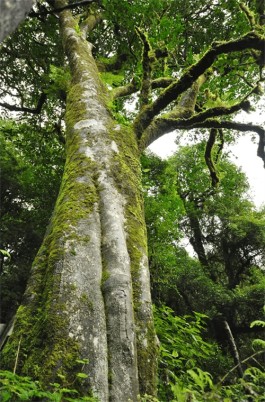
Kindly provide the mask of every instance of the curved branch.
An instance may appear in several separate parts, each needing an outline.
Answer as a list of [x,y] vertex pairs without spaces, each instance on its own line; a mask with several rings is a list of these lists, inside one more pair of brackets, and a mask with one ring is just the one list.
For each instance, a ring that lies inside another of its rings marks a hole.
[[223,131],[222,129],[218,129],[218,132],[220,141],[218,145],[218,148],[215,159],[215,163],[217,163],[220,155],[223,149],[224,143],[224,138]]
[[184,92],[212,65],[219,55],[226,54],[238,51],[242,51],[248,49],[256,49],[264,52],[265,40],[262,36],[254,32],[251,32],[238,39],[225,42],[217,42],[213,43],[211,48],[203,55],[199,61],[186,70],[182,77],[168,86],[153,103],[147,106],[139,115],[135,123],[135,131],[139,139],[144,131],[150,124],[155,116],[156,116],[173,101],[174,101]]
[[210,118],[215,118],[221,116],[228,115],[232,114],[241,110],[248,111],[250,111],[251,107],[251,105],[249,101],[245,98],[243,100],[234,105],[230,106],[219,106],[210,108],[193,116],[189,119],[190,123],[193,124],[205,121]]
[[156,140],[161,137],[165,134],[169,133],[177,129],[186,129],[207,128],[226,129],[230,129],[239,131],[244,132],[256,132],[259,136],[259,142],[258,146],[257,155],[263,160],[265,168],[265,130],[260,126],[249,123],[241,123],[230,121],[214,119],[207,119],[206,121],[193,123],[192,118],[188,119],[174,119],[158,118],[152,122],[152,123],[145,132],[140,141],[140,149],[144,149],[150,145]]
[[11,105],[7,103],[3,102],[4,103],[0,103],[0,106],[7,109],[11,111],[21,112],[35,114],[40,114],[40,113],[45,102],[47,98],[47,94],[43,93],[40,96],[40,97],[35,108],[30,108],[21,106],[21,107],[15,105]]

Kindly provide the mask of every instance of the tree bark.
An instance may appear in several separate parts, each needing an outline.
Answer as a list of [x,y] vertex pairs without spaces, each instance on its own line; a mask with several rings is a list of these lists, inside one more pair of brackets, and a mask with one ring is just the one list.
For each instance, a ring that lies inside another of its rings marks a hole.
[[[3,360],[12,366],[19,339],[21,339],[20,352],[18,359],[18,372],[38,377],[42,382],[58,381],[58,373],[66,386],[76,381],[76,373],[82,371],[88,375],[79,386],[86,395],[90,391],[102,401],[124,402],[129,400],[136,401],[139,393],[155,395],[156,383],[156,359],[157,349],[153,321],[147,260],[146,231],[144,219],[139,156],[136,136],[131,128],[119,126],[113,119],[107,108],[108,94],[100,80],[97,68],[91,52],[92,46],[76,31],[76,23],[69,9],[59,13],[63,45],[70,65],[72,80],[67,98],[66,121],[66,161],[62,183],[52,219],[42,246],[36,258],[23,304],[18,310],[15,331],[4,351]],[[89,363],[80,368],[80,360],[87,359]]]
[[30,10],[33,4],[33,0],[1,0],[0,5],[0,16],[1,20],[0,29],[0,42],[1,42],[16,29],[19,24],[24,20],[27,14]]

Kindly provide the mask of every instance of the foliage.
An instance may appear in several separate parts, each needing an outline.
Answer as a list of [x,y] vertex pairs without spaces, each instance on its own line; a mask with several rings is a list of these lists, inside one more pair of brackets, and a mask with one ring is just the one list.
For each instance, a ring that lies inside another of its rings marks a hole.
[[1,240],[0,247],[5,253],[1,252],[0,288],[1,308],[1,321],[8,321],[12,316],[20,303],[25,287],[32,261],[39,247],[51,214],[58,190],[63,167],[64,157],[60,143],[53,133],[48,131],[47,127],[36,129],[32,126],[24,124],[17,124],[13,121],[1,121],[0,130],[1,159],[0,163],[1,173],[1,213],[0,217],[1,225]]
[[170,397],[170,390],[172,385],[176,379],[183,384],[190,384],[190,376],[195,375],[195,371],[200,369],[214,354],[217,350],[215,346],[204,341],[201,334],[205,327],[205,323],[206,316],[195,312],[193,316],[186,316],[180,317],[173,314],[173,310],[165,306],[155,309],[155,322],[157,334],[160,342],[160,380],[159,387],[162,400],[168,400]]
[[[182,147],[172,158],[166,161],[152,155],[146,155],[143,165],[145,192],[146,217],[149,239],[150,265],[153,301],[158,304],[165,303],[181,316],[197,311],[208,315],[207,326],[208,339],[216,340],[221,348],[217,356],[208,360],[207,368],[214,380],[219,376],[223,376],[227,367],[232,365],[230,348],[228,338],[224,330],[223,322],[227,319],[243,360],[252,351],[251,340],[258,335],[258,326],[250,331],[249,324],[256,317],[262,317],[265,283],[262,269],[264,261],[264,215],[262,211],[256,211],[253,205],[245,197],[245,192],[248,186],[245,176],[223,155],[218,166],[223,175],[218,189],[212,189],[208,171],[204,163],[204,144]],[[185,241],[193,245],[193,257],[184,250]],[[171,206],[175,214],[167,218],[169,209],[164,207],[164,203]],[[224,254],[230,249],[229,258]],[[197,366],[204,371],[204,366]],[[153,174],[156,181],[152,180]],[[175,183],[174,189],[171,183]],[[231,286],[233,279],[235,284]]]
[[79,396],[77,391],[74,389],[70,389],[62,387],[57,383],[50,384],[50,390],[44,390],[39,382],[33,380],[29,377],[23,377],[6,370],[0,370],[0,385],[1,401],[4,402],[31,401],[46,401],[63,402],[61,401],[77,402],[86,401],[95,402],[98,400],[92,397]]
[[[186,295],[189,301],[187,305],[192,310],[203,311],[212,317],[221,310],[226,315],[225,304],[228,310],[237,306],[238,312],[230,315],[241,316],[243,323],[246,316],[250,320],[255,317],[257,307],[261,312],[261,295],[264,290],[264,278],[260,270],[264,261],[265,228],[263,211],[256,211],[252,203],[246,199],[247,181],[245,176],[223,155],[218,167],[222,174],[222,179],[217,189],[212,188],[203,155],[205,143],[196,145],[181,147],[177,153],[166,162],[154,156],[149,156],[149,164],[144,160],[144,176],[147,228],[148,226],[151,274],[155,287],[162,287],[160,293],[166,296],[168,288],[175,286],[175,293],[179,292]],[[183,237],[190,242],[198,259],[197,263],[183,250]],[[248,308],[248,297],[255,305],[251,314]],[[152,179],[153,174],[157,178],[155,183]],[[171,284],[174,277],[175,285]]]
[[[228,383],[223,381],[235,370],[235,367],[228,372],[222,379],[215,379],[206,369],[209,360],[213,354],[219,359],[220,353],[216,345],[204,341],[202,337],[206,316],[201,314],[195,313],[193,317],[189,316],[180,318],[174,315],[172,310],[165,306],[159,309],[155,309],[156,326],[160,342],[161,355],[160,353],[159,400],[163,401],[182,402],[195,401],[200,402],[209,401],[222,401],[226,402],[239,401],[264,401],[264,396],[263,392],[265,383],[265,375],[263,369],[256,367],[248,367],[244,373],[243,378],[239,379],[235,378]],[[264,344],[261,350],[264,354]],[[257,322],[253,322],[252,325],[257,325]],[[250,356],[247,360],[253,358]]]
[[145,200],[145,218],[147,223],[149,260],[152,288],[152,294],[155,302],[159,302],[160,294],[164,302],[168,299],[172,299],[174,294],[176,277],[176,270],[171,268],[178,265],[180,259],[185,265],[185,261],[188,256],[184,249],[180,251],[176,248],[176,243],[181,237],[181,233],[178,226],[178,222],[184,211],[183,204],[177,192],[176,182],[177,178],[175,171],[170,168],[167,161],[163,161],[151,154],[144,154],[141,158],[143,175],[143,184]]

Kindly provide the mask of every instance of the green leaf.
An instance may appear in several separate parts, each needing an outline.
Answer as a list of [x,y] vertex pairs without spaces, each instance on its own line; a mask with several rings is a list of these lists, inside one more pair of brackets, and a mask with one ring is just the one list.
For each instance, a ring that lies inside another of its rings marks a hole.
[[9,252],[5,250],[1,249],[0,248],[0,253],[4,256],[10,258],[11,258],[11,256]]
[[88,375],[84,373],[78,373],[75,375],[79,378],[84,378],[82,379],[88,378]]
[[251,328],[255,326],[258,326],[265,327],[265,321],[260,320],[256,320],[254,321],[250,324],[250,326]]

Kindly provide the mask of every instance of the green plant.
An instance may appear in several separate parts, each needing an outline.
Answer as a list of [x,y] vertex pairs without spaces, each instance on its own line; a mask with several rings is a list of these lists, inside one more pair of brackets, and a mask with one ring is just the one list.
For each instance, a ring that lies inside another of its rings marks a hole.
[[216,351],[215,345],[205,342],[202,337],[202,332],[204,328],[206,316],[195,312],[193,316],[187,316],[181,317],[174,315],[174,311],[165,305],[159,308],[155,308],[155,319],[156,329],[160,342],[159,383],[159,392],[162,400],[167,399],[173,396],[179,401],[183,399],[187,389],[189,393],[188,385],[192,384],[200,390],[204,390],[212,382],[210,374],[203,371],[202,364],[212,357]]
[[[245,370],[242,378],[238,378],[235,374],[237,366],[235,366],[225,374],[221,380],[215,382],[211,373],[207,372],[204,368],[210,358],[217,351],[215,345],[205,342],[202,337],[202,333],[206,316],[196,313],[192,316],[179,317],[174,315],[174,312],[166,306],[159,308],[155,308],[155,319],[157,332],[160,340],[159,389],[159,397],[161,401],[169,400],[172,402],[203,402],[207,401],[211,402],[216,401],[228,402],[241,401],[264,402],[265,374],[262,366],[255,358],[259,355],[264,353],[264,342],[260,339],[254,340],[253,347],[258,348],[253,354],[241,362],[243,364],[249,364],[249,362],[254,361],[255,367],[249,367]],[[265,326],[265,322],[260,320],[253,321],[250,327],[257,326]]]
[[[42,401],[69,402],[79,402],[86,401],[95,402],[98,400],[93,397],[85,396],[79,396],[78,390],[63,387],[57,383],[51,383],[48,390],[43,388],[39,382],[34,380],[29,377],[23,377],[6,370],[0,370],[0,386],[1,402],[36,401]],[[83,379],[83,373],[77,373],[78,378],[82,374]]]

